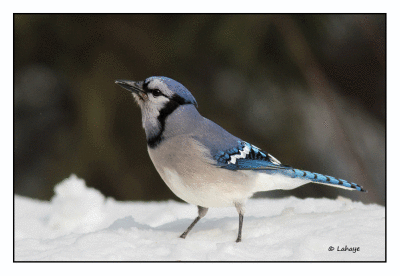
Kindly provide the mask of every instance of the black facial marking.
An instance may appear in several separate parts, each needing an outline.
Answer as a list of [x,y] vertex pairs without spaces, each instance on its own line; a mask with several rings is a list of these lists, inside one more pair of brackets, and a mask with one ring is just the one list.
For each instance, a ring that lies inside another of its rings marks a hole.
[[158,89],[152,89],[148,88],[149,82],[143,84],[143,89],[147,94],[151,93],[154,97],[157,97],[163,95],[163,93]]
[[152,93],[154,97],[157,97],[163,95],[163,94],[159,89],[156,89],[152,90]]
[[174,101],[180,105],[188,104],[192,104],[192,103],[187,101],[183,98],[175,94],[175,95],[172,96],[172,98],[169,98],[173,101]]
[[160,130],[158,134],[152,137],[148,138],[147,143],[149,147],[153,149],[158,146],[163,139],[163,133],[165,129],[165,122],[167,117],[177,109],[180,105],[190,104],[192,104],[181,97],[177,95],[175,95],[171,97],[169,102],[160,110],[160,114],[157,118],[160,124]]
[[307,175],[306,172],[303,172],[303,176],[306,176]]
[[143,82],[143,89],[145,92],[149,92],[151,90],[148,88],[149,82],[145,82],[144,84]]
[[[326,177],[326,181],[330,182],[331,181],[329,177],[327,175]],[[340,183],[339,182],[339,184],[340,184]]]

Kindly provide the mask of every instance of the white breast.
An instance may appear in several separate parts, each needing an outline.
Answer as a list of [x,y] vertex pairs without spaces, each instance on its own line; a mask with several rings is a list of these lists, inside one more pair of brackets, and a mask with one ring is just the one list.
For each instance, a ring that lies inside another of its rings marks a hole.
[[247,198],[251,197],[254,191],[255,182],[250,179],[247,174],[240,171],[233,171],[220,168],[211,163],[211,159],[209,152],[200,146],[197,141],[187,137],[173,137],[177,141],[166,140],[154,150],[149,148],[149,154],[159,174],[170,189],[181,199],[189,203],[206,207],[220,207],[233,206],[237,203],[244,203]]

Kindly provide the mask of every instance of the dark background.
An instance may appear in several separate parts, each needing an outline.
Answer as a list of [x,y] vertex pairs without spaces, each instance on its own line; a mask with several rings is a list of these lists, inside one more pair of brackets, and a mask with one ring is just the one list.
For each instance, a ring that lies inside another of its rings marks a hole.
[[320,185],[310,184],[288,191],[263,192],[256,196],[275,197],[287,196],[335,198],[340,195],[365,202],[385,203],[386,57],[386,14],[337,14],[233,15],[227,14],[185,15],[139,14],[125,15],[66,15],[14,14],[14,190],[16,194],[47,200],[53,196],[53,186],[73,173],[85,180],[88,185],[117,200],[153,200],[178,199],[163,182],[154,168],[148,155],[140,111],[127,91],[114,84],[115,79],[143,80],[150,76],[159,75],[173,78],[188,88],[196,98],[202,115],[214,121],[233,134],[269,152],[284,164],[345,179],[363,185],[370,193],[353,192]]

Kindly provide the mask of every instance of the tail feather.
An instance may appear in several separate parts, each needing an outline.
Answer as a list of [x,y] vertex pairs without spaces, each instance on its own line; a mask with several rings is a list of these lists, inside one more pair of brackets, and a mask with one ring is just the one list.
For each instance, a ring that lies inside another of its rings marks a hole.
[[345,180],[341,179],[337,179],[337,178],[307,171],[296,169],[291,168],[283,171],[281,173],[285,175],[289,176],[293,178],[298,178],[303,179],[310,180],[310,182],[332,186],[345,189],[361,191],[362,192],[367,192],[367,190],[363,189],[363,187],[355,183],[349,182]]

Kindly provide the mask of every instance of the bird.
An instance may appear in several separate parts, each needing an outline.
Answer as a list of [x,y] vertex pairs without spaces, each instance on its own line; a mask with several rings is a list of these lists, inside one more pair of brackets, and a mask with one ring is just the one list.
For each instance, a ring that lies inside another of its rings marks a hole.
[[163,180],[176,196],[184,201],[198,206],[198,215],[180,237],[184,239],[201,218],[207,214],[209,208],[234,206],[239,214],[239,226],[236,242],[242,242],[242,229],[246,202],[254,193],[279,189],[287,190],[296,188],[307,183],[314,183],[328,185],[340,188],[365,192],[362,186],[334,177],[298,169],[283,164],[267,152],[233,135],[214,122],[204,117],[199,113],[197,101],[188,89],[180,83],[170,78],[161,76],[153,76],[142,81],[118,80],[114,82],[132,93],[134,99],[141,109],[142,123],[146,136],[148,153],[157,171]]

